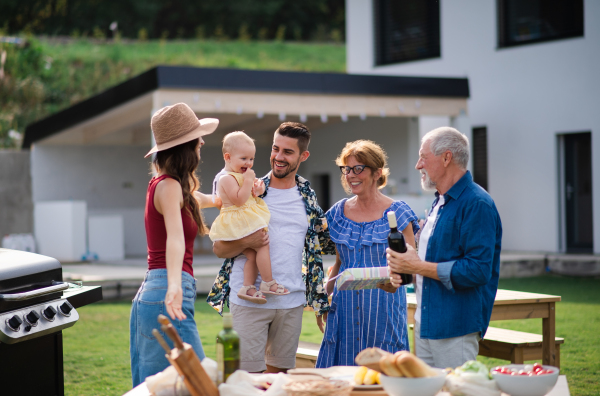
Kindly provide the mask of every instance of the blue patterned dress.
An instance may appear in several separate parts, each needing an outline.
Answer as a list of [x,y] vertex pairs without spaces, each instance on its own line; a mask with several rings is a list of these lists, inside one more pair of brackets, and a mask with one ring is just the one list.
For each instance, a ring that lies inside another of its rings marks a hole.
[[[339,291],[335,288],[328,316],[326,329],[317,360],[316,368],[324,368],[339,365],[355,365],[354,359],[359,352],[368,347],[378,347],[390,352],[409,349],[407,325],[406,289],[402,286],[396,293],[392,294],[379,289]],[[376,267],[387,266],[386,253],[389,225],[386,214],[390,209],[396,213],[398,229],[402,230],[411,223],[415,234],[418,230],[417,217],[411,208],[402,201],[396,201],[383,213],[381,218],[375,221],[358,223],[346,218],[344,214],[344,207],[347,200],[343,199],[334,205],[326,214],[331,240],[335,243],[341,259],[339,273],[349,268]]]

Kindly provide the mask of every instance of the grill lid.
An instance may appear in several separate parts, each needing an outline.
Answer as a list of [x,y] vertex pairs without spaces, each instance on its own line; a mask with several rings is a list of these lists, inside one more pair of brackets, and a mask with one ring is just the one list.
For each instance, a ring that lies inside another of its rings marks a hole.
[[20,278],[49,271],[56,270],[63,271],[59,261],[53,258],[37,254],[26,252],[0,248],[0,280]]

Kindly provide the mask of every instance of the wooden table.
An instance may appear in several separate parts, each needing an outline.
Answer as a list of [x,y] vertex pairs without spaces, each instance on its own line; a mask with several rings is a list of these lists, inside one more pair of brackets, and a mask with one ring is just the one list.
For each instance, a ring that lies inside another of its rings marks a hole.
[[[515,291],[499,289],[497,292],[491,316],[491,321],[519,319],[529,319],[542,318],[542,333],[543,339],[542,346],[543,354],[542,360],[544,365],[556,366],[555,341],[555,303],[561,301],[560,296]],[[416,294],[412,293],[407,293],[408,315],[408,324],[414,324],[414,315],[417,307]]]

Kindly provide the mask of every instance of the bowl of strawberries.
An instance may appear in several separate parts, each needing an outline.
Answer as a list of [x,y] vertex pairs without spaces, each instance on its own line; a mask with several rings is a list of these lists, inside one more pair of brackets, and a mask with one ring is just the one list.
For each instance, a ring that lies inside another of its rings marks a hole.
[[543,396],[550,392],[554,387],[557,381],[560,370],[556,367],[543,365],[536,363],[532,365],[516,364],[495,367],[491,370],[491,374],[501,391],[514,396]]

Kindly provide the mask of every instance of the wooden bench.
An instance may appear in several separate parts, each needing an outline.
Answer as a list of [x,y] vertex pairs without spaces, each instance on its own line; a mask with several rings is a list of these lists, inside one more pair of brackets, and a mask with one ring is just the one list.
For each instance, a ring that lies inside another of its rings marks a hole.
[[[507,360],[514,364],[522,364],[526,361],[531,360],[542,360],[542,344],[543,336],[541,335],[492,327],[489,327],[484,339],[480,340],[479,347],[479,355]],[[560,369],[560,344],[564,344],[564,338],[555,337],[556,353],[556,361],[555,365]]]
[[297,351],[296,358],[296,368],[313,368],[315,367],[318,354],[320,348],[320,344],[313,343],[300,341]]
[[[542,360],[542,335],[498,328],[493,327],[489,327],[484,339],[481,340],[479,346],[479,355],[489,357],[507,360],[514,364],[522,364],[526,361],[531,360]],[[297,351],[296,358],[296,368],[314,368],[317,360],[320,344],[300,341]],[[560,369],[560,344],[564,344],[564,338],[555,337],[556,353],[556,366]],[[408,325],[412,329],[413,325]]]

